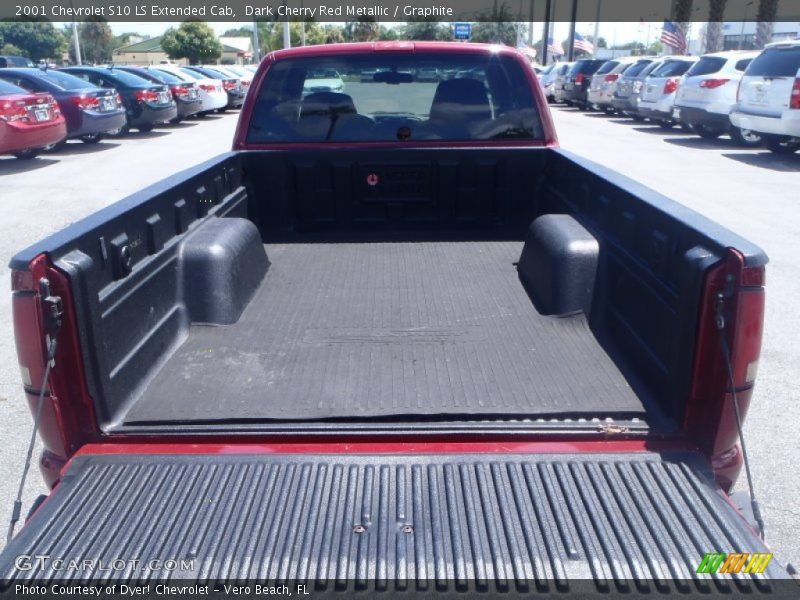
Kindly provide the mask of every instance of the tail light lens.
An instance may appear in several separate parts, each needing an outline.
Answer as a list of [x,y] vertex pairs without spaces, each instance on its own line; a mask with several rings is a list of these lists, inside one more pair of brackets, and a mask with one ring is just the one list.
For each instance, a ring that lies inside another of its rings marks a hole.
[[135,92],[134,91],[134,96],[138,102],[156,102],[158,98],[158,94],[156,92],[149,90],[140,90]]
[[663,90],[663,94],[670,94],[675,92],[678,88],[678,78],[669,78],[665,83]]
[[12,122],[28,118],[28,114],[25,101],[23,100],[5,100],[0,102],[0,119],[7,122]]
[[[737,445],[738,433],[732,395],[719,337],[725,335],[730,350],[734,384],[740,413],[743,418],[747,411],[757,373],[762,337],[765,302],[765,267],[746,267],[744,257],[733,249],[724,261],[709,272],[706,279],[696,347],[690,400],[686,410],[685,427],[712,457],[729,452]],[[723,296],[722,309],[725,326],[721,332],[716,323],[719,294]]]
[[699,87],[701,88],[712,89],[717,88],[727,83],[731,79],[705,79],[700,82]]
[[187,96],[189,92],[188,88],[184,86],[173,86],[170,88],[174,98],[179,98]]
[[120,94],[116,94],[116,99],[118,106],[122,106],[123,104],[123,100]]
[[223,88],[227,91],[233,90],[236,86],[236,85],[235,81],[231,80],[226,80],[222,82],[222,84]]
[[632,86],[632,89],[633,93],[638,93],[641,91],[642,85],[642,81],[635,81]]
[[217,86],[213,84],[199,84],[199,88],[204,91],[209,92],[213,92],[219,89]]
[[790,109],[800,109],[800,76],[794,80],[794,81],[790,97]]
[[610,74],[606,75],[604,80],[607,82],[612,82],[616,81],[619,77],[619,74]]
[[575,84],[577,84],[579,85],[583,83],[584,79],[584,75],[582,73],[578,73],[580,74],[577,74],[574,80]]
[[95,110],[99,108],[99,99],[94,96],[81,95],[71,98],[72,102],[82,110]]

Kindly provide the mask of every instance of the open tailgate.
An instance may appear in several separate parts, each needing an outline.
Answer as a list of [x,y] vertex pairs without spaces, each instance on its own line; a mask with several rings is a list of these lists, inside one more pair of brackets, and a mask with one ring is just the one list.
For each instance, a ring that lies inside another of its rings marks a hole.
[[[700,457],[687,453],[668,454],[645,452],[618,454],[274,455],[80,455],[72,461],[60,485],[0,556],[0,579],[7,585],[24,580],[104,579],[231,581],[305,582],[312,593],[354,591],[453,594],[468,592],[538,593],[604,595],[626,592],[643,595],[692,597],[697,593],[736,597],[743,592],[782,598],[780,587],[800,592],[790,580],[775,559],[762,574],[696,574],[706,553],[769,552],[717,489]],[[20,565],[19,556],[48,555],[50,560]],[[76,569],[64,568],[74,558],[81,565]]]

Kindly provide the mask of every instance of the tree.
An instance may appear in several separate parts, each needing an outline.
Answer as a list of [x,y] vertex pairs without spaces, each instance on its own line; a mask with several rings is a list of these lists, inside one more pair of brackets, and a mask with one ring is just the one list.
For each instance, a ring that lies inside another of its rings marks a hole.
[[187,20],[177,29],[171,27],[166,31],[161,40],[161,47],[171,59],[177,59],[186,58],[191,64],[195,64],[214,61],[222,55],[222,46],[211,27],[205,22],[194,20]]
[[596,47],[599,48],[608,48],[607,40],[603,37],[599,36],[597,40]]
[[397,41],[400,37],[397,28],[390,28],[380,24],[379,29],[378,39],[381,41]]
[[496,43],[516,47],[517,41],[522,34],[522,24],[513,21],[514,16],[504,4],[477,14],[476,22],[472,28],[471,42]]
[[[112,56],[112,51],[116,48],[114,35],[107,21],[101,17],[93,17],[78,25],[78,30],[80,41],[82,60],[89,63],[102,63],[110,61]],[[76,62],[74,44],[68,43],[70,61]],[[67,25],[63,33],[67,40],[71,40],[72,30],[72,25]]]
[[144,36],[135,32],[125,32],[119,35],[114,36],[112,43],[112,48],[115,49],[131,44],[131,39],[135,37],[144,39],[148,36]]
[[358,19],[360,20],[346,22],[344,28],[344,37],[346,41],[355,42],[364,42],[377,40],[380,30],[377,22],[370,18]]
[[0,47],[0,54],[4,55],[19,56],[26,56],[25,51],[12,44],[5,44]]
[[[283,22],[271,21],[258,21],[259,38],[262,52],[269,52],[283,48]],[[312,45],[328,43],[334,43],[328,41],[331,29],[324,28],[318,23],[310,20],[305,22],[305,37],[306,45]],[[302,33],[303,23],[299,22],[290,22],[290,42],[293,47],[302,45]]]
[[340,43],[344,42],[344,38],[343,27],[336,25],[330,24],[326,24],[323,29],[325,37],[324,42],[326,44]]
[[400,28],[400,38],[407,40],[432,41],[443,41],[452,39],[452,33],[449,27],[441,23],[434,20],[420,20],[416,21],[410,21]]
[[709,53],[716,52],[721,49],[722,43],[722,21],[727,0],[710,0],[708,23],[706,28],[705,45],[704,52]]
[[224,37],[251,37],[253,32],[252,27],[246,26],[242,26],[240,27],[226,30],[222,35]]
[[0,22],[0,36],[5,44],[14,46],[33,61],[38,61],[44,59],[59,59],[65,44],[65,40],[59,31],[49,22],[41,18],[27,18],[19,20]]
[[755,48],[760,49],[771,40],[773,31],[775,18],[777,13],[778,0],[760,0],[756,15],[757,23],[755,39]]

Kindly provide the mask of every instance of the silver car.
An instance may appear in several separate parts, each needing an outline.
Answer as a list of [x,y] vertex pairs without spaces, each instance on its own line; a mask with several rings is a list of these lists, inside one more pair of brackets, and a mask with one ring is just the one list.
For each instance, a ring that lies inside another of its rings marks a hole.
[[604,111],[610,114],[616,111],[613,105],[614,93],[616,89],[618,80],[627,69],[636,62],[636,57],[622,57],[617,59],[613,59],[606,62],[601,67],[592,77],[587,97],[590,106],[595,109]]
[[552,97],[554,103],[564,103],[566,98],[564,86],[570,69],[574,64],[574,62],[570,62],[566,63],[561,63],[560,66],[552,83]]
[[673,114],[676,95],[682,77],[698,59],[694,57],[682,56],[669,56],[647,76],[643,84],[638,106],[639,115],[647,118],[665,129],[670,129],[676,124],[677,120]]

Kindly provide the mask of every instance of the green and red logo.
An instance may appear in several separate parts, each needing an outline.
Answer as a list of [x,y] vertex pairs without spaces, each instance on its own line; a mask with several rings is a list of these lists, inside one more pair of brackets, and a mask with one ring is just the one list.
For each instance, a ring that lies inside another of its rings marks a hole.
[[750,574],[759,574],[764,572],[769,564],[773,556],[773,553],[706,553],[703,559],[695,571],[698,573],[738,573],[742,572]]

